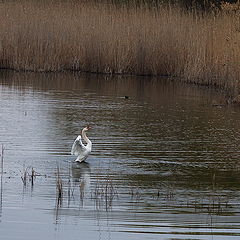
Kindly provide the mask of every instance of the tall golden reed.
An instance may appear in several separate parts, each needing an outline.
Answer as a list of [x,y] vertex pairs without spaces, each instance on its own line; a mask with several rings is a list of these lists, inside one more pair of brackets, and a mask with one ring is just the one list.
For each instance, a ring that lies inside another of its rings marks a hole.
[[76,70],[91,72],[149,75],[166,75],[177,76],[184,80],[204,84],[217,85],[234,90],[238,94],[240,75],[240,15],[236,14],[223,13],[201,16],[197,14],[184,13],[176,8],[164,8],[156,10],[145,8],[121,7],[110,4],[103,4],[72,1],[67,2],[55,1],[23,1],[4,2],[0,4],[0,67],[21,70],[43,71]]

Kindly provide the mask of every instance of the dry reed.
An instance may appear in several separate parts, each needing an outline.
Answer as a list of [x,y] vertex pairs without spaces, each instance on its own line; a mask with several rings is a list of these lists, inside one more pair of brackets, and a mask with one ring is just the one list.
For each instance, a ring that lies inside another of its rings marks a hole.
[[233,90],[235,94],[239,95],[240,67],[240,15],[227,12],[222,12],[217,15],[209,14],[204,16],[196,13],[183,13],[180,9],[163,7],[156,10],[142,7],[137,8],[124,6],[118,7],[113,4],[102,4],[79,1],[70,1],[66,2],[56,1],[15,1],[1,3],[0,8],[0,67],[21,70],[44,71],[75,70],[91,72],[145,75],[167,75],[176,76],[184,80],[199,84],[216,85]]
[[[25,167],[25,166],[24,164],[23,169],[22,175],[21,177],[24,187],[28,186],[27,185],[27,182],[31,182],[31,186],[33,187],[34,185],[34,181],[36,178],[36,176],[42,176],[42,175],[36,172],[33,167]],[[29,171],[30,169],[30,173]]]
[[63,181],[61,175],[59,166],[57,167],[56,176],[56,201],[57,199],[56,203],[57,202],[56,206],[60,206],[62,205],[63,197]]
[[91,197],[95,200],[95,204],[96,210],[99,210],[104,208],[106,212],[107,211],[112,210],[113,204],[114,199],[118,198],[118,193],[115,185],[114,184],[112,177],[109,175],[107,175],[105,181],[104,181],[100,183],[98,179],[96,181],[94,190],[91,195],[93,196]]
[[21,178],[24,186],[25,188],[27,184],[28,174],[28,170],[29,169],[25,168],[25,166],[23,166],[23,172]]

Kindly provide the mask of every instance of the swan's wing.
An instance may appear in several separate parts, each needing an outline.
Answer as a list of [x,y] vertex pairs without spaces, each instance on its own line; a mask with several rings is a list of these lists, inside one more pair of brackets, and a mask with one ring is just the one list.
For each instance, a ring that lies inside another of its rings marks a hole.
[[72,155],[79,156],[85,149],[85,147],[82,142],[81,137],[80,135],[79,135],[74,142],[72,146],[71,153]]

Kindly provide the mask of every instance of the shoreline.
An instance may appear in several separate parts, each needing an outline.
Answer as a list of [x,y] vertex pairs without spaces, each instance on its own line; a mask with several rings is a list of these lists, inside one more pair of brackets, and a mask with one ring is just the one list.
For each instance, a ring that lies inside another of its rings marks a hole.
[[89,75],[100,76],[98,75],[113,77],[132,77],[137,78],[135,77],[143,78],[156,79],[167,78],[168,80],[169,81],[174,82],[180,84],[185,84],[199,87],[199,88],[203,87],[204,88],[209,88],[221,93],[225,96],[225,102],[215,103],[215,102],[211,105],[216,106],[238,105],[240,105],[240,95],[235,96],[231,93],[232,91],[231,89],[227,89],[220,85],[200,84],[195,81],[184,80],[184,79],[177,76],[163,75],[141,75],[125,73],[111,73],[97,72],[81,71],[69,69],[65,69],[57,71],[39,71],[14,69],[0,68],[0,73],[5,71],[8,72],[18,73],[22,74],[26,73],[39,74],[59,74],[63,73],[70,74],[75,74],[73,73],[80,74]]

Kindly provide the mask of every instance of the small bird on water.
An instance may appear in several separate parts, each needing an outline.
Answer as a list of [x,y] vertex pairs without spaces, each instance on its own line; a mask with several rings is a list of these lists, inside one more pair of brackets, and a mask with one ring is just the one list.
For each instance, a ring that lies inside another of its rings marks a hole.
[[[92,128],[89,125],[84,128],[83,129],[81,135],[78,135],[78,136],[75,140],[72,146],[71,153],[73,155],[77,156],[76,162],[80,162],[85,161],[91,152],[92,148],[92,143],[86,135],[86,132]],[[82,138],[84,139],[84,141],[88,144],[84,145],[82,142]],[[82,137],[80,136],[82,135]]]

